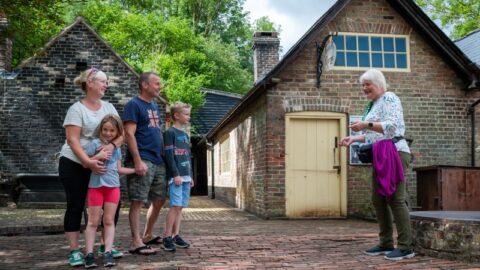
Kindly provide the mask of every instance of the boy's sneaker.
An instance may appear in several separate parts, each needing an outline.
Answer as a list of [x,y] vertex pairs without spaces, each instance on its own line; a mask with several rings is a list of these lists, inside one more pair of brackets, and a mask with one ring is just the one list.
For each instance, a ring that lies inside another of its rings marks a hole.
[[92,268],[97,267],[97,264],[95,262],[95,258],[93,253],[88,253],[84,258],[85,263],[84,264],[85,268]]
[[115,265],[112,252],[105,252],[104,255],[103,262],[105,267],[110,267]]
[[84,257],[83,253],[79,250],[72,250],[71,252],[70,250],[69,262],[70,266],[76,266],[83,265],[84,263]]
[[[124,255],[123,252],[120,251],[115,249],[113,246],[111,252],[113,256],[113,258],[120,258]],[[99,257],[100,256],[103,256],[105,252],[105,247],[104,245],[100,245],[100,246],[97,253]]]
[[167,237],[165,237],[161,240],[163,241],[163,246],[162,246],[164,250],[173,252],[174,251],[176,250],[175,245],[171,236]]
[[398,248],[384,256],[385,259],[394,261],[401,260],[407,258],[412,258],[416,255],[415,254],[412,250],[402,250]]
[[364,254],[371,256],[381,255],[384,254],[388,254],[394,250],[394,248],[384,248],[379,246],[375,246],[371,248],[370,248],[365,251],[364,250]]
[[187,248],[191,245],[189,243],[183,240],[180,236],[181,235],[175,235],[177,236],[173,237],[173,241],[175,245],[181,248]]

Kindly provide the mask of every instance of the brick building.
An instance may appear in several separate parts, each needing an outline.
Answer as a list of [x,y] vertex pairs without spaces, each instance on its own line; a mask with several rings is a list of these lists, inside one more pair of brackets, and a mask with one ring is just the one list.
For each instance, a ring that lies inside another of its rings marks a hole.
[[[17,173],[57,173],[57,164],[55,156],[65,141],[65,133],[62,126],[65,115],[70,105],[83,97],[83,92],[73,84],[73,80],[81,71],[91,67],[95,67],[105,71],[109,78],[109,87],[104,99],[112,103],[121,115],[124,104],[131,98],[138,94],[138,74],[111,48],[107,42],[94,31],[80,16],[74,23],[67,27],[57,36],[47,43],[41,51],[18,66],[13,72],[9,72],[9,66],[0,62],[0,170],[2,183],[10,182]],[[6,61],[10,56],[11,42],[3,40],[0,43],[0,61]],[[165,102],[160,101],[161,111],[165,112]],[[0,31],[7,22],[3,19],[0,23]]]
[[[254,37],[255,63],[255,84],[238,105],[207,134],[202,143],[213,145],[208,154],[209,195],[266,218],[283,217],[344,217],[348,215],[373,216],[370,200],[370,185],[371,165],[356,165],[348,149],[335,147],[338,139],[348,134],[348,122],[363,113],[367,102],[357,78],[368,68],[375,67],[384,71],[390,90],[399,96],[403,105],[408,137],[414,140],[411,149],[416,158],[411,167],[439,164],[469,166],[471,154],[469,105],[480,98],[479,87],[480,71],[422,11],[412,0],[338,0],[278,62],[278,40],[275,33],[256,33]],[[319,64],[322,41],[335,31],[337,35],[331,38],[336,46],[336,66],[322,72]],[[416,201],[416,177],[411,169],[406,172],[411,203]]]

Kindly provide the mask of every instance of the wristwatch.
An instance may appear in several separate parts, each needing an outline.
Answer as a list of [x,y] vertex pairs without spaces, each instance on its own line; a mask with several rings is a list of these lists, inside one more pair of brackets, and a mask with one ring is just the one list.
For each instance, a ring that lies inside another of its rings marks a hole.
[[373,122],[368,122],[368,127],[369,129],[373,128]]

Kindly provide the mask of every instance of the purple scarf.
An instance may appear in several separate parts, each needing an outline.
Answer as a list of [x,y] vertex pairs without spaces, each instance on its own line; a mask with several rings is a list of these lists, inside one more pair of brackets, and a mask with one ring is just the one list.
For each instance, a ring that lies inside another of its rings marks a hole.
[[400,156],[392,140],[388,139],[379,141],[373,144],[372,152],[373,154],[373,167],[378,188],[377,187],[377,192],[379,195],[388,197],[394,194],[396,190],[396,185],[400,182],[405,181],[404,173]]

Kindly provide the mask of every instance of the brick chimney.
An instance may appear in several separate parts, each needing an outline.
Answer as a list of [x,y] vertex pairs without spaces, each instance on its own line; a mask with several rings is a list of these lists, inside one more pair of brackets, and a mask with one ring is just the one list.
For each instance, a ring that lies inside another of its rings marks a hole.
[[262,79],[266,74],[272,70],[275,65],[279,62],[279,46],[280,42],[277,32],[255,32],[253,40],[254,60],[254,81],[256,82]]
[[10,71],[11,67],[12,53],[12,44],[11,40],[7,37],[6,31],[8,24],[7,18],[2,14],[0,12],[0,71],[4,70],[9,71]]

